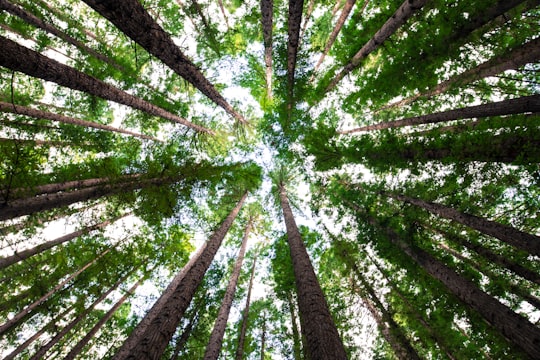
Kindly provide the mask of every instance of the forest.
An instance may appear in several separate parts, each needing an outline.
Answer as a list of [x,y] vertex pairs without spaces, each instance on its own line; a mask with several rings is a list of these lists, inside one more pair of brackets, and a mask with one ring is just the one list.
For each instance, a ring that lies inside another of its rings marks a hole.
[[540,0],[0,0],[0,359],[258,359],[263,360],[398,359],[540,359]]

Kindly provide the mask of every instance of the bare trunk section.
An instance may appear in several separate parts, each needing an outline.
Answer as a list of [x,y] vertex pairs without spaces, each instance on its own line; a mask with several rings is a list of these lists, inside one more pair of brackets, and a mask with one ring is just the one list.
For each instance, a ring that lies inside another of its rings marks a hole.
[[540,112],[540,95],[532,95],[513,99],[462,108],[424,115],[370,125],[344,131],[340,131],[339,134],[348,134],[360,132],[379,130],[409,126],[438,123],[455,120],[485,117]]
[[115,355],[114,360],[125,359],[160,359],[192,299],[195,292],[202,280],[229,229],[240,210],[247,196],[246,192],[236,206],[210,238],[206,244],[196,256],[185,267],[186,271],[182,270],[173,280],[167,289],[138,326]]
[[265,351],[266,333],[266,319],[263,314],[263,322],[261,336],[261,360],[265,360]]
[[537,62],[540,58],[540,39],[538,38],[528,42],[523,45],[511,50],[507,53],[489,60],[473,68],[455,76],[439,84],[435,87],[423,93],[418,93],[415,95],[407,98],[384,106],[377,110],[377,112],[410,104],[420,98],[428,99],[443,93],[451,88],[465,85],[484,78],[496,75],[508,70],[515,70],[529,63]]
[[293,104],[295,72],[299,42],[299,33],[301,24],[304,0],[289,0],[288,23],[288,34],[287,57],[287,70],[289,102]]
[[308,4],[304,21],[302,28],[300,32],[299,39],[299,43],[301,43],[302,39],[303,38],[313,11],[314,10],[315,0],[310,0]]
[[249,317],[249,311],[251,298],[251,294],[255,273],[256,263],[257,257],[255,256],[253,263],[251,268],[250,277],[246,299],[246,303],[242,313],[242,320],[237,349],[235,355],[235,360],[241,360],[243,359],[245,343],[245,338],[247,330],[248,323]]
[[135,291],[144,281],[144,277],[136,282],[105,314],[92,328],[72,349],[66,356],[63,360],[69,360],[73,359],[78,356],[87,344],[115,313],[131,295],[133,295]]
[[273,20],[273,0],[260,0],[261,15],[262,27],[263,32],[264,54],[264,58],[266,69],[265,73],[266,79],[267,93],[267,97],[271,100],[273,96],[272,91],[272,52],[273,42],[272,38]]
[[180,76],[186,80],[199,90],[210,99],[224,109],[238,121],[243,124],[248,124],[244,117],[235,111],[232,107],[215,88],[196,66],[188,59],[174,43],[171,37],[153,19],[138,0],[121,0],[112,2],[108,2],[96,0],[83,0],[90,6],[111,22],[129,37],[168,66]]
[[330,82],[324,92],[327,93],[333,90],[340,81],[348,74],[359,66],[361,61],[374,51],[385,41],[417,11],[423,7],[427,2],[429,0],[405,0],[397,10],[375,34],[353,57],[335,77]]
[[102,229],[114,222],[128,215],[127,214],[112,220],[109,220],[90,226],[41,244],[29,249],[24,250],[7,257],[0,258],[0,270],[27,259],[33,256],[41,253],[56,246],[81,236],[95,230]]
[[202,127],[150,103],[102,81],[40,54],[4,37],[0,37],[0,46],[3,50],[0,54],[0,65],[15,71],[22,72],[30,76],[57,83],[59,85],[85,92],[89,94],[143,111],[151,115],[156,116],[184,125],[197,132],[210,134],[214,134],[212,130]]
[[305,334],[308,358],[312,360],[325,359],[347,359],[346,353],[332,318],[312,265],[293,216],[283,183],[279,183],[279,194],[287,231],[287,236],[290,248],[298,296],[298,303],[303,334]]
[[80,119],[70,117],[58,114],[48,112],[27,107],[3,102],[0,102],[0,112],[6,112],[23,115],[38,119],[45,119],[78,126],[91,128],[119,133],[128,135],[147,140],[150,140],[158,142],[162,142],[162,141],[154,137],[141,134],[127,130]]
[[198,320],[198,314],[196,310],[190,318],[189,322],[185,328],[184,328],[182,333],[175,346],[175,349],[170,359],[171,360],[177,360],[180,352],[184,347],[188,340],[190,336],[192,331]]
[[217,360],[221,350],[223,338],[225,331],[230,311],[234,297],[244,258],[248,240],[252,226],[252,221],[250,218],[244,232],[244,235],[234,268],[232,273],[220,308],[203,358],[205,360]]
[[456,222],[469,227],[487,235],[492,236],[508,244],[525,251],[532,255],[540,256],[540,237],[538,236],[526,233],[512,227],[479,217],[465,213],[460,212],[452,208],[436,203],[423,201],[423,200],[406,196],[401,194],[395,194],[382,192],[382,194],[394,199],[414,205],[442,217]]

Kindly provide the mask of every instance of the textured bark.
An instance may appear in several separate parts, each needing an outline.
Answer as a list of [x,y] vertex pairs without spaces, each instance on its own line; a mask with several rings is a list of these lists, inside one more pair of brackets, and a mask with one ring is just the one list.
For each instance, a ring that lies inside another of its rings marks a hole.
[[244,232],[244,234],[240,249],[223,299],[212,331],[210,337],[203,359],[206,360],[217,360],[220,353],[228,319],[234,297],[244,258],[248,240],[252,226],[251,220],[249,220]]
[[529,355],[532,359],[536,359],[540,358],[540,329],[525,318],[519,315],[493,297],[479,289],[477,285],[465,278],[455,272],[423,250],[411,246],[390,229],[386,229],[386,233],[390,240],[401,249],[425,270],[429,274],[436,279],[442,282],[448,289],[452,293],[463,302],[483,316],[486,321],[510,341],[519,347]]
[[382,192],[382,194],[397,200],[412,204],[439,216],[456,222],[469,227],[487,235],[492,236],[508,244],[525,251],[532,255],[540,256],[540,237],[538,236],[526,233],[507,225],[501,224],[490,220],[465,213],[460,212],[454,209],[437,203],[427,202],[417,198],[410,197],[400,194],[395,194]]
[[115,360],[124,359],[160,359],[195,293],[229,229],[241,208],[247,196],[246,192],[236,206],[210,238],[196,258],[186,265],[186,271],[181,271],[169,286],[147,315],[141,322],[140,330],[135,329],[114,357]]
[[235,355],[235,360],[241,360],[243,359],[245,343],[245,338],[248,324],[250,303],[251,299],[251,294],[255,272],[256,262],[257,258],[255,257],[251,268],[250,277],[246,299],[246,303],[242,313],[242,320],[237,349]]
[[213,131],[192,123],[187,120],[113,86],[79,71],[71,67],[64,65],[57,61],[44,56],[17,43],[4,37],[0,37],[0,46],[3,50],[0,54],[0,65],[15,71],[22,72],[30,76],[57,83],[59,85],[74,89],[143,111],[151,115],[156,116],[184,125],[195,131],[203,133],[213,134]]
[[455,120],[485,117],[540,112],[540,95],[532,95],[513,99],[506,100],[451,110],[397,120],[384,122],[339,132],[341,134],[348,134],[360,132],[379,130],[408,126],[437,123]]
[[26,307],[21,311],[15,315],[10,319],[0,326],[0,335],[4,334],[16,325],[31,312],[57,292],[60,290],[68,283],[88,268],[94,264],[113,249],[111,247],[100,254],[93,260],[89,262],[80,269],[75,272],[65,279],[58,284],[52,289],[31,304]]
[[265,71],[265,75],[267,90],[267,95],[270,100],[272,96],[272,50],[273,42],[272,38],[273,18],[273,0],[260,0],[261,15],[262,27],[263,32],[264,54],[264,58],[266,70]]
[[428,0],[405,0],[397,10],[374,35],[351,59],[344,67],[330,82],[325,91],[326,93],[334,89],[339,82],[348,74],[359,66],[362,60],[375,50],[385,41],[417,11],[425,5]]
[[23,115],[38,119],[45,119],[78,126],[91,128],[119,133],[128,135],[143,139],[161,142],[163,142],[157,138],[122,129],[89,121],[48,112],[27,107],[4,102],[0,102],[0,112],[6,112]]
[[380,111],[403,106],[411,103],[420,98],[428,99],[443,93],[451,88],[465,85],[484,78],[496,75],[508,70],[515,70],[527,64],[537,62],[540,58],[540,37],[526,43],[505,53],[464,72],[453,77],[439,84],[435,87],[423,93],[418,93],[415,95],[387,105],[377,110]]
[[81,236],[95,230],[102,229],[112,223],[129,214],[124,215],[124,216],[111,220],[104,221],[100,223],[96,224],[57,238],[41,244],[29,249],[23,250],[7,257],[0,258],[0,269],[3,269],[9,266],[29,258],[30,257],[41,253],[56,246]]
[[172,39],[149,14],[138,0],[121,0],[115,1],[83,0],[90,6],[111,22],[129,37],[168,66],[180,76],[190,83],[244,125],[248,123],[241,114],[237,113],[202,73],[181,51],[174,43]]
[[289,0],[288,23],[288,34],[287,57],[287,67],[289,102],[293,103],[295,72],[299,42],[299,33],[301,24],[303,7],[304,0]]
[[298,302],[302,331],[305,335],[308,356],[309,360],[328,359],[346,359],[347,356],[324,297],[296,223],[287,197],[284,184],[280,183],[279,188],[279,194],[285,222],[293,267],[298,295]]
[[[48,350],[49,350],[60,341],[63,337],[83,320],[94,310],[94,308],[104,300],[105,300],[110,293],[115,290],[128,278],[131,273],[124,276],[105,292],[98,297],[92,304],[82,311],[70,322],[66,325],[53,337],[34,354],[32,356],[29,360],[38,360],[44,358]],[[138,286],[141,282],[137,282],[136,285]]]
[[75,203],[108,196],[124,192],[132,191],[153,185],[161,185],[174,182],[174,179],[163,179],[155,178],[135,182],[95,186],[67,192],[61,192],[39,196],[19,199],[0,205],[0,220],[4,220],[13,218],[24,215],[27,215],[50,209],[64,207]]
[[[142,278],[133,285],[105,314],[92,328],[71,350],[64,358],[64,360],[69,360],[73,359],[78,356],[85,346],[116,312],[130,296],[134,294],[135,290],[144,282],[144,278]],[[125,279],[122,279],[121,282],[125,281]]]

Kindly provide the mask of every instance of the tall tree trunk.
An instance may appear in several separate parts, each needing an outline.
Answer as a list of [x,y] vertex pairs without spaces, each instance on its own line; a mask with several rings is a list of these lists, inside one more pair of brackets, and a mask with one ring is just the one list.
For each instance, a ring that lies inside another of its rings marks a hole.
[[287,57],[288,94],[290,104],[293,104],[295,72],[299,42],[299,34],[302,17],[303,7],[304,0],[289,0],[288,25],[288,34]]
[[261,16],[263,34],[264,52],[264,57],[265,65],[266,69],[265,74],[267,90],[267,97],[271,100],[273,96],[272,91],[272,52],[273,42],[272,38],[273,20],[273,0],[260,0]]
[[[66,325],[51,339],[44,345],[34,354],[32,356],[29,360],[38,360],[44,358],[48,350],[49,350],[55,345],[70,331],[76,326],[94,310],[94,308],[104,300],[105,300],[110,293],[118,288],[133,272],[130,272],[124,276],[105,292],[98,297],[92,304],[82,311],[70,322]],[[141,284],[142,280],[140,280],[135,284],[135,288]]]
[[159,359],[166,348],[205,274],[229,229],[241,208],[247,196],[246,192],[236,206],[210,238],[206,244],[197,255],[185,266],[186,271],[182,270],[174,279],[160,298],[141,322],[139,330],[136,328],[114,357],[115,360],[126,359]]
[[292,337],[293,341],[293,348],[294,360],[302,360],[302,351],[303,345],[301,341],[301,337],[300,332],[298,328],[298,323],[294,304],[291,293],[287,291],[287,298],[289,310],[291,318]]
[[265,352],[266,334],[266,316],[265,318],[263,314],[263,322],[261,336],[261,352],[260,350],[261,356],[261,360],[265,360]]
[[92,128],[124,134],[147,140],[150,140],[158,142],[162,142],[162,141],[154,137],[141,134],[127,130],[114,127],[80,119],[70,117],[58,114],[35,109],[19,105],[12,104],[4,102],[0,102],[0,112],[5,112],[23,115],[38,119],[46,119],[63,123],[84,127]]
[[361,61],[374,51],[385,41],[415,13],[418,10],[426,4],[428,0],[405,0],[397,10],[375,34],[351,59],[344,67],[330,82],[324,92],[325,93],[332,91],[341,80],[348,74],[359,66]]
[[171,356],[170,360],[177,360],[179,356],[180,351],[183,349],[189,338],[193,329],[196,324],[198,320],[198,312],[196,311],[195,310],[189,320],[188,324],[186,326],[183,330],[182,333],[175,346],[175,350]]
[[287,237],[290,249],[298,297],[298,303],[303,334],[305,334],[308,358],[312,360],[323,359],[346,359],[347,356],[336,327],[330,313],[325,299],[316,276],[308,254],[294,219],[285,190],[284,183],[279,183],[279,194],[287,231]]
[[451,220],[476,230],[484,234],[492,236],[508,244],[525,251],[532,255],[540,256],[540,237],[538,236],[526,233],[507,225],[502,224],[480,217],[461,212],[449,207],[437,203],[429,202],[420,199],[407,196],[400,194],[396,194],[385,192],[381,192],[381,194],[397,200],[411,204],[426,210],[441,217]]
[[222,343],[230,311],[234,297],[244,258],[247,245],[248,238],[250,234],[252,226],[252,220],[250,219],[247,224],[245,230],[244,235],[231,277],[227,286],[226,291],[215,322],[203,359],[206,360],[217,360],[221,351]]
[[0,0],[0,8],[20,18],[26,22],[47,32],[82,50],[95,58],[112,66],[121,72],[125,72],[124,68],[114,61],[106,56],[96,51],[52,25],[45,22],[27,11],[23,8],[11,3],[6,0]]
[[303,25],[299,35],[299,43],[301,43],[302,39],[304,36],[305,32],[307,29],[308,24],[314,9],[315,4],[315,0],[310,0],[307,7],[306,14],[305,16]]
[[410,104],[420,98],[428,99],[441,94],[454,87],[462,86],[475,81],[488,77],[493,76],[508,70],[515,70],[529,63],[537,62],[540,58],[540,39],[537,38],[515,48],[504,54],[491,59],[479,65],[460,74],[454,76],[447,80],[442,82],[433,88],[423,92],[396,102],[390,103],[377,110],[377,112]]
[[81,268],[62,281],[58,284],[52,289],[31,304],[26,307],[3,324],[0,325],[0,335],[4,334],[16,325],[31,312],[36,308],[47,300],[54,294],[61,289],[68,283],[99,260],[107,254],[114,248],[110,247],[97,256],[95,259],[89,262]]
[[506,100],[451,110],[397,120],[384,122],[339,132],[341,134],[348,134],[366,131],[378,130],[408,126],[437,123],[454,120],[483,117],[508,115],[526,113],[540,112],[540,95],[532,95],[513,99]]
[[130,38],[136,42],[150,53],[155,56],[199,90],[210,99],[221,107],[241,123],[248,124],[248,122],[238,113],[231,106],[200,71],[181,51],[174,43],[171,37],[153,19],[138,0],[121,0],[112,2],[108,2],[96,0],[83,0],[90,6],[110,21]]
[[146,112],[151,115],[160,117],[186,126],[197,132],[210,134],[214,134],[212,130],[203,127],[192,123],[187,120],[169,112],[144,100],[68,66],[64,65],[57,61],[44,56],[17,43],[4,37],[0,36],[0,46],[4,49],[0,54],[0,65],[15,71],[19,71],[31,76],[54,82],[62,86],[81,91]]
[[115,313],[124,303],[130,296],[134,294],[135,290],[144,282],[144,276],[132,286],[105,314],[92,328],[71,350],[64,358],[64,360],[69,360],[73,359],[78,356],[87,344]]
[[95,186],[67,192],[62,192],[46,195],[17,199],[4,204],[0,205],[0,220],[5,220],[46,210],[67,206],[75,203],[126,192],[147,187],[153,185],[164,185],[175,181],[170,178],[165,179],[156,178],[137,181],[124,184],[110,184]]
[[[345,4],[339,17],[325,45],[323,52],[320,57],[315,66],[313,72],[315,74],[324,60],[333,45],[346,21],[356,2],[356,0],[346,0]],[[370,1],[366,0],[362,8],[362,12]]]
[[257,257],[255,256],[253,263],[251,268],[250,277],[246,299],[246,303],[242,313],[242,320],[237,349],[235,355],[235,360],[241,360],[243,359],[245,343],[245,338],[247,330],[248,323],[249,317],[249,311],[251,298],[251,294],[255,272],[256,263]]
[[7,257],[0,258],[0,269],[3,269],[9,266],[27,259],[32,256],[39,254],[58,245],[79,237],[92,231],[104,228],[110,224],[130,214],[125,214],[125,215],[93,225],[60,237],[46,242],[29,249],[23,250]]

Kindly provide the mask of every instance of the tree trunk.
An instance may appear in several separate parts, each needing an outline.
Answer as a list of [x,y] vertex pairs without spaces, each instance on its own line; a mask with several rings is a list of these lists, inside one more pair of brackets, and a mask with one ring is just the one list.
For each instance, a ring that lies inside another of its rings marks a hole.
[[84,127],[94,128],[96,129],[114,132],[130,135],[138,138],[160,142],[162,141],[154,137],[136,133],[131,131],[97,123],[80,119],[69,117],[62,115],[39,110],[19,105],[12,104],[4,102],[0,102],[0,112],[6,112],[23,115],[38,119],[46,119],[63,123]]
[[[106,299],[109,294],[120,286],[133,272],[130,272],[124,276],[105,292],[98,297],[92,304],[82,311],[70,322],[65,326],[51,339],[36,352],[29,360],[38,360],[44,358],[48,350],[49,350],[55,345],[70,331],[76,326],[93,311],[96,306]],[[135,288],[140,284],[142,280],[141,280],[135,284]]]
[[297,59],[297,55],[299,44],[299,33],[301,24],[304,0],[289,0],[288,23],[288,35],[287,58],[288,91],[290,104],[294,103],[293,99],[294,93],[294,89],[295,71]]
[[494,58],[462,73],[454,76],[446,81],[442,82],[435,87],[423,93],[418,93],[415,95],[393,103],[388,104],[377,110],[377,112],[410,104],[420,98],[429,99],[445,92],[451,88],[462,86],[475,81],[488,77],[493,76],[508,70],[515,70],[529,63],[537,62],[540,58],[540,39],[536,38],[500,56]]
[[[459,275],[455,272],[423,250],[412,246],[407,243],[402,239],[395,232],[390,229],[386,229],[386,233],[391,242],[397,246],[417,263],[429,274],[436,279],[442,282],[448,289],[452,293],[463,302],[483,316],[486,321],[510,341],[519,347],[529,355],[532,359],[536,359],[540,358],[540,329],[525,318],[519,315],[493,297],[479,289],[477,285],[465,278]],[[377,222],[372,219],[372,224]]]
[[426,210],[432,213],[442,217],[456,222],[469,227],[487,235],[492,236],[508,244],[525,251],[532,255],[540,256],[540,237],[538,236],[526,233],[507,225],[502,224],[472,215],[460,212],[454,209],[437,203],[427,202],[417,198],[410,197],[400,194],[394,194],[385,192],[381,192],[381,194],[397,200],[411,204]]
[[246,303],[242,315],[242,320],[237,349],[235,355],[235,360],[241,360],[243,359],[245,343],[245,339],[248,323],[249,311],[251,298],[251,294],[255,272],[256,262],[257,258],[255,256],[251,269],[251,273],[248,288],[246,299]]
[[307,29],[308,24],[313,11],[314,10],[315,0],[310,0],[308,4],[304,21],[302,28],[300,32],[299,39],[299,43],[301,43],[302,39],[304,36],[305,32]]
[[198,315],[197,311],[194,311],[192,316],[190,318],[189,322],[185,328],[184,328],[182,333],[175,346],[175,349],[170,359],[171,360],[177,360],[180,352],[184,347],[188,340],[190,336],[194,326],[195,326],[198,320]]
[[17,43],[4,37],[0,37],[0,46],[4,49],[0,54],[0,65],[15,71],[22,72],[30,76],[57,83],[59,85],[74,89],[143,111],[151,115],[160,117],[186,126],[197,132],[210,134],[214,134],[212,130],[200,126],[192,123],[187,120],[169,112],[144,100],[68,66],[62,64],[57,61],[44,56]]
[[302,331],[305,335],[307,348],[307,352],[309,360],[328,359],[347,359],[346,353],[329,310],[304,244],[294,219],[285,190],[284,183],[279,183],[279,194],[287,231],[287,235],[295,277]]
[[540,95],[532,95],[513,99],[505,100],[486,104],[473,106],[413,117],[398,120],[379,123],[339,132],[341,134],[349,134],[358,132],[378,130],[408,126],[437,123],[454,120],[483,117],[508,115],[526,113],[540,112]]
[[244,235],[237,259],[230,279],[216,320],[204,355],[204,360],[217,360],[221,351],[222,343],[230,311],[234,297],[244,258],[248,239],[252,226],[252,220],[250,219],[245,229]]
[[228,32],[230,29],[230,28],[227,15],[226,14],[223,2],[223,0],[218,0],[218,3],[222,14],[226,24],[227,30]]
[[397,10],[375,34],[353,57],[335,77],[331,80],[324,93],[327,93],[334,89],[339,82],[348,74],[359,66],[361,61],[374,51],[385,41],[415,13],[418,10],[426,4],[428,0],[405,0]]
[[41,244],[29,249],[23,250],[7,257],[0,258],[0,269],[3,269],[9,266],[27,259],[32,256],[39,254],[58,245],[79,237],[92,231],[104,228],[110,224],[130,214],[126,214],[112,220],[108,220],[82,229],[60,237]]
[[4,334],[17,324],[31,312],[36,308],[47,300],[54,294],[61,289],[68,283],[88,268],[94,264],[112,250],[112,246],[100,254],[93,260],[89,262],[84,266],[58,284],[56,286],[34,302],[26,307],[21,311],[15,315],[9,320],[0,326],[0,335]]
[[145,49],[151,54],[155,56],[168,66],[180,76],[190,83],[210,99],[224,109],[242,124],[248,124],[241,114],[236,112],[201,72],[181,51],[174,43],[171,37],[152,18],[144,8],[140,2],[136,0],[122,0],[110,2],[95,0],[83,0],[90,6],[110,21],[119,29]]
[[223,240],[248,195],[245,193],[236,206],[210,238],[207,243],[195,257],[185,266],[186,271],[182,270],[174,279],[160,298],[141,322],[140,329],[136,328],[114,357],[115,360],[124,359],[159,359],[166,348],[195,293]]
[[289,310],[291,318],[291,323],[293,343],[293,348],[294,360],[302,360],[302,345],[300,333],[302,332],[298,328],[298,323],[294,304],[291,293],[287,291],[287,298]]
[[266,74],[267,95],[269,99],[272,99],[272,49],[273,43],[272,39],[273,19],[273,0],[260,0],[261,13],[261,17],[263,34],[264,52],[264,58],[266,69],[265,76]]
[[[135,291],[144,281],[144,277],[138,281],[123,295],[91,329],[71,350],[66,356],[63,360],[69,360],[73,359],[78,356],[86,345],[105,324],[115,313],[131,295],[133,295]],[[126,279],[122,279],[122,281]]]
[[261,352],[260,350],[261,356],[261,360],[265,360],[265,351],[266,333],[266,319],[263,314],[263,322],[261,336]]

